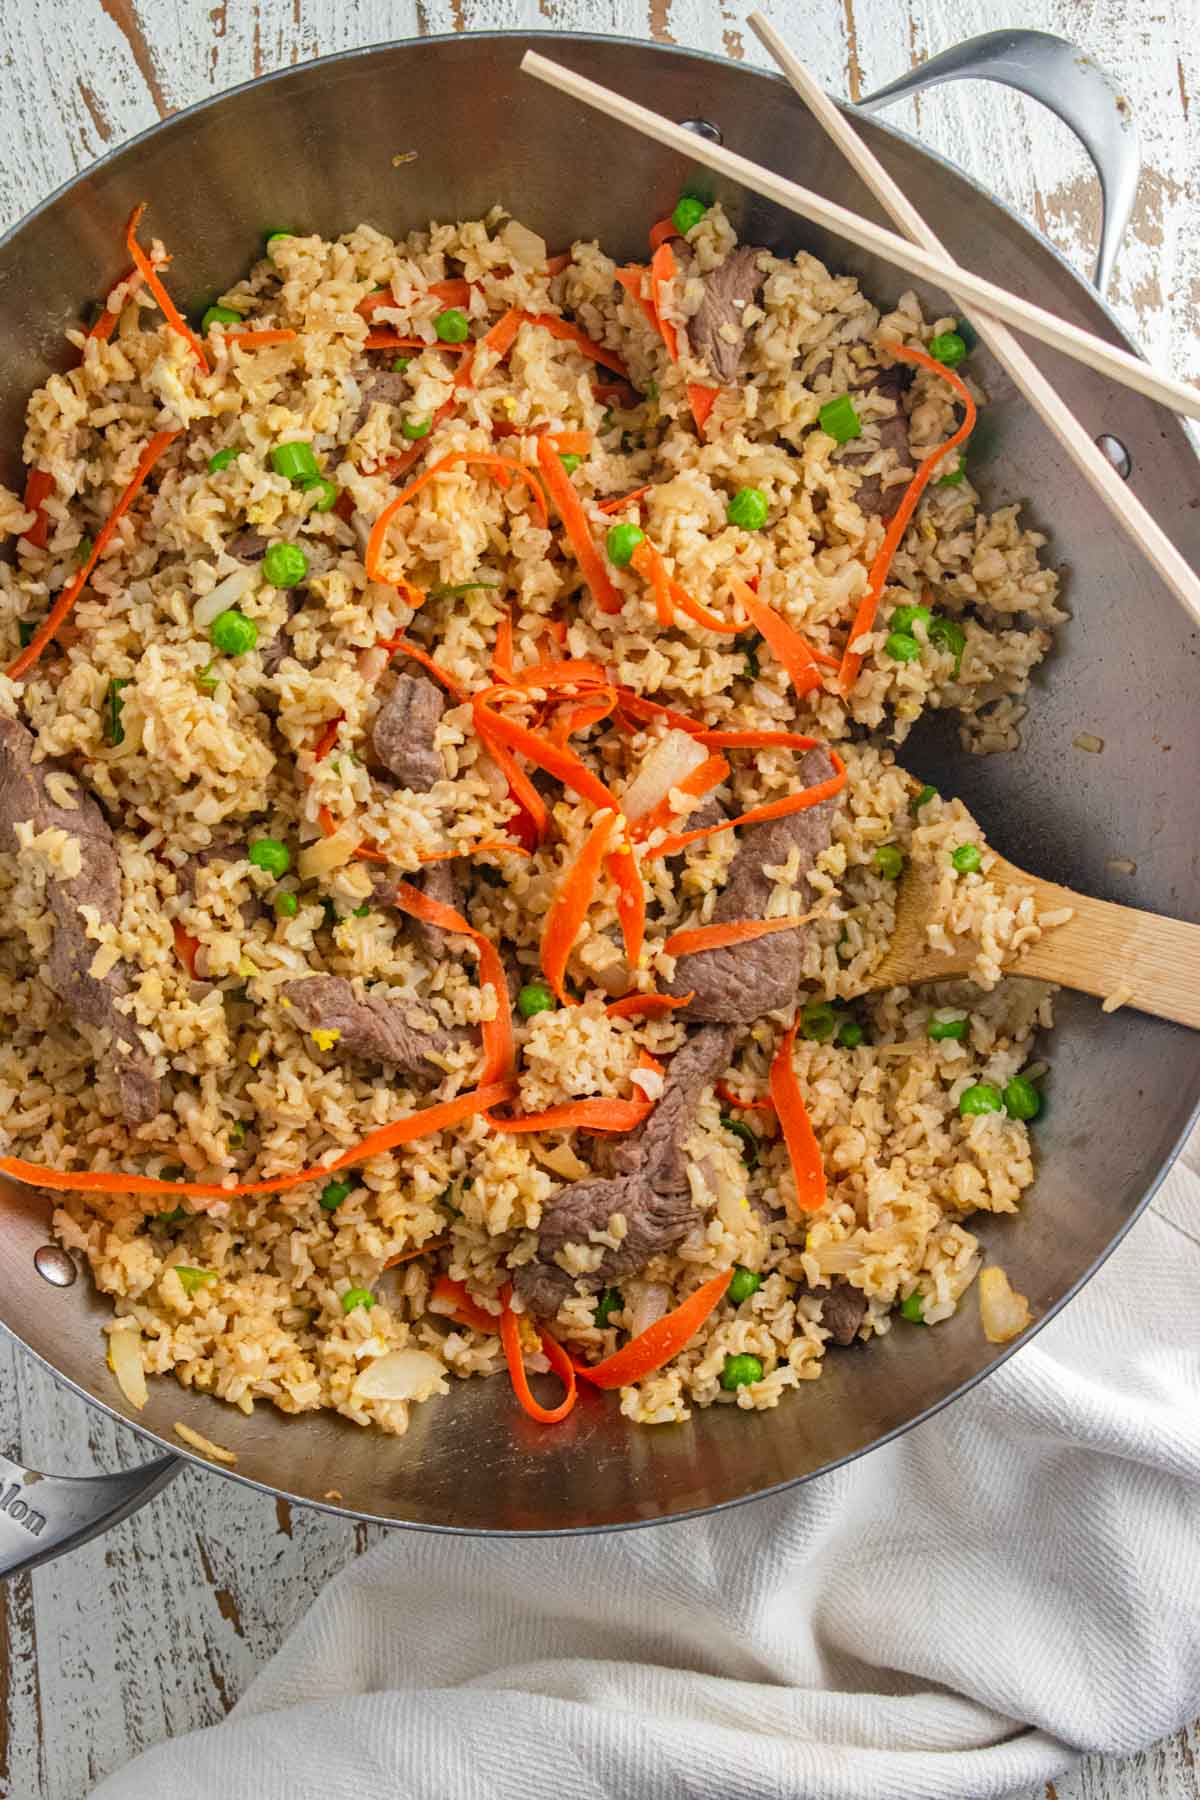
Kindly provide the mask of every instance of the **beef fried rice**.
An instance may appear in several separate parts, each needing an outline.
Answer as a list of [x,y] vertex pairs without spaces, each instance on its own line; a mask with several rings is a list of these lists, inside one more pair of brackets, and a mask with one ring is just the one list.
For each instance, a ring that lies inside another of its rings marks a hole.
[[[461,1378],[587,1366],[634,1422],[668,1423],[712,1403],[767,1409],[855,1342],[945,1321],[980,1273],[974,1213],[1015,1213],[1033,1178],[1034,1034],[1051,1024],[1051,990],[1000,970],[1044,929],[1031,893],[991,881],[992,855],[963,805],[913,781],[900,760],[906,734],[928,707],[953,713],[966,751],[1009,751],[1059,612],[1056,578],[1014,505],[984,510],[971,456],[943,455],[905,524],[917,471],[983,401],[958,320],[925,320],[911,294],[887,314],[815,259],[739,246],[721,209],[690,205],[644,264],[619,269],[596,242],[561,253],[503,212],[394,239],[365,225],[334,241],[283,233],[195,328],[168,309],[155,242],[28,406],[25,498],[0,490],[0,528],[14,541],[0,595],[0,1128],[24,1178],[55,1190],[55,1229],[113,1301],[109,1356],[130,1396],[165,1373],[242,1408],[328,1409],[394,1433]],[[974,947],[973,980],[863,996],[888,943],[902,871],[916,860],[939,870],[931,942]]]

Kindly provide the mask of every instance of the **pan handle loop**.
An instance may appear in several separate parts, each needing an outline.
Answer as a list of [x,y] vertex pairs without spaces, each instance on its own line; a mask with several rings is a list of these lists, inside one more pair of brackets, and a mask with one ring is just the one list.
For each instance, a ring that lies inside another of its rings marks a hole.
[[82,1478],[42,1475],[0,1455],[0,1580],[32,1568],[110,1528],[160,1493],[184,1466],[181,1460],[167,1455],[128,1471]]
[[1106,71],[1077,46],[1053,34],[1032,30],[996,30],[977,36],[931,58],[858,102],[859,111],[874,112],[934,85],[965,79],[988,80],[1015,88],[1044,104],[1070,128],[1092,159],[1102,190],[1102,221],[1094,281],[1102,296],[1108,289],[1117,255],[1134,204],[1141,166],[1139,135],[1129,102]]

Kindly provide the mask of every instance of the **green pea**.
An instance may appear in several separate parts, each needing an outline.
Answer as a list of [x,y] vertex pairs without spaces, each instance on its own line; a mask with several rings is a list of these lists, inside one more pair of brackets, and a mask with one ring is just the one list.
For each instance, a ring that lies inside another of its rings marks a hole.
[[892,659],[902,663],[912,662],[920,658],[921,648],[917,640],[908,633],[893,631],[887,637],[884,647],[885,653]]
[[336,485],[325,478],[318,475],[300,483],[300,492],[314,496],[310,511],[323,515],[332,510],[337,503],[339,491]]
[[256,624],[236,609],[230,609],[218,616],[212,623],[209,630],[210,640],[216,649],[229,656],[240,656],[254,649],[258,640],[258,629]]
[[959,674],[966,643],[965,629],[955,620],[936,614],[928,628],[929,642],[938,648],[953,655],[955,659],[955,676]]
[[301,483],[318,475],[318,466],[311,444],[304,440],[286,442],[275,447],[270,453],[270,461],[274,472],[294,483]]
[[458,308],[450,308],[437,315],[434,321],[435,334],[441,342],[456,344],[464,343],[469,335],[469,321],[466,314]]
[[963,874],[979,871],[982,860],[982,853],[976,844],[965,844],[956,848],[951,855],[951,863],[956,872]]
[[403,356],[398,356],[392,361],[391,368],[393,372],[401,373],[405,373],[411,364],[412,358]]
[[274,903],[274,910],[277,916],[283,918],[295,917],[298,913],[299,907],[299,900],[297,894],[288,890],[275,896]]
[[924,1323],[924,1305],[923,1298],[919,1291],[915,1291],[902,1301],[899,1310],[902,1317],[912,1323]]
[[263,573],[268,583],[278,588],[285,589],[293,588],[303,581],[308,571],[308,559],[304,551],[296,544],[285,542],[276,542],[268,548],[262,563]]
[[937,334],[931,339],[928,346],[929,354],[944,366],[953,369],[964,361],[968,353],[966,343],[961,335],[954,331]]
[[433,421],[431,415],[421,418],[406,417],[401,424],[402,436],[411,441],[419,440],[427,436],[432,428]]
[[236,448],[230,447],[217,452],[209,459],[208,466],[210,473],[217,473],[228,467],[235,462],[240,452]]
[[930,1015],[927,1027],[927,1032],[929,1039],[936,1042],[949,1040],[958,1041],[965,1039],[969,1028],[969,1020],[964,1017],[956,1017],[940,1012],[936,1012]]
[[623,568],[629,566],[635,550],[644,540],[645,534],[637,525],[622,523],[609,528],[606,537],[606,548],[608,556],[615,566]]
[[186,1294],[193,1295],[206,1283],[217,1280],[218,1276],[217,1271],[202,1269],[180,1265],[175,1265],[175,1272]]
[[837,1034],[837,1042],[846,1048],[851,1049],[859,1047],[864,1041],[864,1028],[857,1020],[847,1019],[840,1022]]
[[721,1122],[725,1129],[740,1140],[742,1147],[742,1159],[749,1169],[755,1168],[759,1160],[759,1147],[757,1138],[751,1127],[744,1122],[722,1115]]
[[727,1291],[727,1297],[734,1305],[739,1305],[754,1294],[762,1285],[762,1275],[741,1265],[735,1265],[734,1272]]
[[517,997],[517,1010],[522,1018],[527,1019],[544,1012],[557,1009],[557,1000],[549,987],[544,982],[533,982],[522,986]]
[[958,1107],[960,1116],[967,1117],[1000,1112],[1003,1110],[1003,1098],[1000,1090],[991,1083],[977,1083],[967,1088],[960,1097]]
[[559,458],[560,462],[567,473],[572,474],[581,466],[583,459],[582,455],[575,453],[562,453]]
[[346,1199],[352,1190],[351,1180],[338,1178],[329,1182],[322,1191],[319,1202],[321,1208],[330,1213],[335,1212]]
[[888,880],[898,880],[906,864],[903,852],[895,844],[886,844],[876,848],[874,855],[874,863],[879,874]]
[[624,1301],[620,1290],[612,1287],[603,1291],[597,1302],[595,1312],[595,1323],[598,1328],[605,1328],[613,1313],[624,1309]]
[[679,233],[684,237],[695,227],[706,214],[708,207],[700,198],[685,194],[679,198],[671,215],[672,222]]
[[341,1305],[344,1314],[348,1314],[359,1307],[368,1310],[376,1304],[375,1296],[365,1289],[356,1287],[352,1287],[341,1296]]
[[275,244],[294,235],[293,233],[283,230],[276,230],[267,235],[265,242],[268,254],[269,254],[271,245]]
[[931,801],[939,797],[937,788],[929,784],[924,784],[910,803],[914,814]]
[[242,323],[244,318],[242,313],[223,305],[212,305],[206,309],[201,320],[201,333],[205,335],[209,332],[213,324],[233,325]]
[[1037,1117],[1041,1109],[1041,1096],[1033,1083],[1026,1078],[1018,1075],[1012,1078],[1004,1087],[1003,1098],[1005,1109],[1012,1118],[1027,1122]]
[[758,1357],[751,1354],[741,1354],[726,1357],[720,1380],[721,1387],[729,1392],[760,1381],[763,1377],[764,1371],[762,1362]]
[[248,848],[248,859],[252,864],[277,877],[287,873],[291,860],[289,849],[282,841],[270,837],[257,840]]
[[766,524],[769,509],[766,495],[757,487],[742,487],[734,494],[726,507],[726,517],[729,524],[751,531],[761,530]]
[[837,1032],[838,1020],[834,1006],[827,1002],[814,1000],[806,1003],[802,1010],[800,1023],[801,1035],[807,1040],[819,1043],[830,1043]]
[[932,612],[927,606],[910,604],[897,607],[892,616],[890,623],[892,631],[914,636],[912,626],[919,622],[928,630],[932,619]]

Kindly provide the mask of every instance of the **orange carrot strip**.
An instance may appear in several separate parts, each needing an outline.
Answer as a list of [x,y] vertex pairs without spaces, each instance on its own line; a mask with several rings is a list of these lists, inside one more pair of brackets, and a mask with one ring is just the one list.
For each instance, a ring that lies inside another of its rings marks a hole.
[[512,1134],[557,1129],[578,1129],[586,1132],[625,1133],[643,1123],[653,1109],[654,1103],[647,1099],[626,1099],[606,1097],[562,1103],[539,1113],[506,1118],[493,1114],[488,1117],[493,1129]]
[[619,811],[619,805],[611,791],[588,768],[574,751],[553,744],[533,730],[492,710],[480,697],[476,696],[472,702],[477,729],[488,733],[508,748],[521,754],[598,808]]
[[9,667],[7,673],[14,680],[19,679],[36,663],[69,614],[88,581],[97,562],[113,536],[117,525],[143,485],[153,466],[165,449],[180,435],[178,431],[160,431],[153,436],[143,452],[133,476],[113,510],[96,535],[90,554],[73,579],[61,593],[31,640]]
[[439,1274],[433,1282],[430,1295],[431,1311],[436,1315],[449,1316],[459,1323],[476,1330],[494,1335],[500,1331],[500,1316],[488,1312],[478,1305],[463,1282],[454,1280],[445,1274]]
[[674,277],[676,270],[676,261],[669,241],[662,241],[654,250],[649,267],[649,291],[657,321],[658,329],[671,360],[678,362],[678,337],[675,325],[663,318],[660,295],[663,284]]
[[621,709],[635,719],[646,720],[661,719],[671,726],[698,736],[703,732],[703,725],[698,721],[671,708],[650,700],[630,689],[621,687],[618,691],[618,702]]
[[447,850],[420,854],[418,860],[422,865],[435,862],[450,860],[488,853],[499,853],[526,856],[530,853],[522,846],[508,839],[483,840],[467,845],[457,845]]
[[807,644],[784,619],[760,598],[748,584],[736,577],[731,577],[730,585],[732,592],[787,673],[797,697],[802,698],[821,684],[820,670]]
[[658,1017],[687,1004],[694,996],[693,992],[681,997],[653,993],[635,993],[608,1005],[605,1010],[607,1016],[618,1018],[642,1016],[649,1018]]
[[507,1080],[515,1065],[515,1052],[504,965],[494,945],[453,907],[433,899],[406,882],[401,882],[390,901],[400,911],[450,933],[469,937],[475,944],[479,957],[479,985],[494,988],[496,1017],[481,1024],[486,1063],[481,1078],[481,1086]]
[[572,864],[548,911],[541,944],[541,961],[544,974],[560,1003],[565,1006],[569,1003],[564,986],[564,976],[571,949],[585,918],[593,896],[607,846],[616,818],[613,812],[607,811],[594,822],[586,844]]
[[587,455],[591,450],[594,443],[593,435],[590,431],[580,430],[563,430],[551,434],[550,439],[558,454],[570,454]]
[[795,1180],[798,1208],[804,1212],[817,1212],[824,1206],[827,1196],[826,1178],[820,1151],[803,1098],[794,1066],[793,1056],[797,1025],[794,1021],[785,1033],[771,1067],[769,1079],[770,1095],[782,1128]]
[[505,609],[497,626],[496,640],[491,663],[491,670],[495,682],[512,682],[515,678],[513,668],[513,621],[510,609]]
[[644,278],[647,272],[637,265],[615,270],[616,280],[622,285],[639,307],[651,328],[657,335],[661,335],[658,316],[645,286]]
[[22,535],[22,540],[37,548],[46,548],[49,531],[49,519],[44,510],[44,501],[55,491],[55,477],[43,469],[35,467],[29,471],[23,497],[24,510],[35,512],[35,521]]
[[734,1274],[731,1267],[706,1282],[678,1306],[608,1357],[593,1365],[575,1364],[577,1374],[603,1390],[631,1385],[664,1366],[683,1350],[704,1324],[724,1295]]
[[557,340],[570,342],[588,359],[611,370],[624,379],[628,379],[628,372],[624,363],[615,352],[595,342],[578,326],[556,315],[524,313],[524,321],[545,330]]
[[327,1179],[330,1173],[365,1162],[398,1146],[447,1129],[506,1100],[513,1090],[511,1081],[485,1085],[381,1127],[331,1161],[272,1179],[225,1186],[210,1182],[164,1180],[122,1171],[62,1171],[14,1157],[0,1157],[0,1171],[20,1182],[57,1191],[123,1193],[221,1199],[240,1196],[278,1193]]
[[[500,360],[508,353],[526,316],[520,309],[510,308],[472,348],[490,351]],[[473,385],[473,377],[463,380],[458,385]],[[466,376],[472,375],[468,368]]]
[[389,583],[389,578],[382,568],[381,561],[387,530],[395,514],[439,474],[459,464],[485,466],[506,482],[514,475],[525,481],[530,488],[543,523],[548,523],[548,515],[544,493],[532,471],[517,461],[494,454],[471,451],[451,451],[441,457],[390,501],[374,521],[367,545],[365,565],[369,579]]
[[587,517],[557,451],[546,437],[538,439],[537,456],[545,485],[557,508],[576,560],[599,609],[606,614],[618,614],[623,608],[624,598],[609,576],[603,560],[595,545]]
[[654,595],[657,619],[660,626],[667,629],[673,625],[674,617],[670,593],[669,580],[662,556],[648,538],[644,538],[636,545],[631,558],[632,567],[651,584]]
[[714,1091],[717,1097],[727,1104],[742,1110],[774,1110],[774,1101],[767,1097],[745,1099],[735,1094],[726,1082],[720,1081],[715,1084]]
[[471,292],[471,284],[463,278],[448,278],[430,284],[428,292],[443,300],[447,307],[464,307],[469,303]]
[[[699,828],[673,836],[659,843],[645,853],[648,860],[675,855],[690,844],[715,835],[720,831],[780,818],[805,810],[835,796],[846,785],[846,767],[836,752],[828,747],[828,754],[835,767],[835,774],[824,781],[778,800],[764,804],[714,826]],[[710,738],[727,734],[703,734],[701,741],[707,742]]]
[[[129,271],[110,290],[103,307],[87,333],[88,338],[106,342],[111,336],[119,320],[120,311],[109,305],[113,294],[120,288],[126,288],[138,271],[134,268]],[[140,284],[140,280],[137,284],[129,285],[122,301],[130,298]]]
[[820,740],[801,734],[782,731],[750,730],[702,731],[695,734],[699,742],[710,748],[752,748],[777,747],[803,751],[818,747]]
[[393,652],[398,650],[419,663],[447,690],[458,704],[463,704],[470,698],[465,689],[424,650],[402,634],[398,634],[394,639],[380,641],[380,647]]
[[599,503],[598,510],[603,513],[610,514],[620,511],[626,506],[637,502],[652,489],[654,483],[648,483],[626,494]]
[[678,582],[670,581],[669,588],[672,604],[693,622],[707,629],[726,635],[736,635],[743,629],[739,624],[727,622],[697,601]]
[[565,748],[569,738],[577,732],[590,728],[610,716],[616,705],[616,692],[610,687],[606,692],[567,711],[559,711],[550,728],[550,741],[560,748]]
[[682,235],[675,225],[672,217],[668,216],[652,225],[649,232],[649,242],[652,251],[668,240]]
[[664,942],[663,948],[667,955],[679,957],[751,941],[778,931],[797,928],[795,922],[789,919],[775,919],[735,921],[683,930],[675,933]]
[[224,334],[225,342],[229,344],[238,344],[245,349],[267,347],[293,341],[298,337],[298,333],[292,328],[266,328]]
[[686,389],[689,405],[698,429],[702,436],[719,394],[720,390],[704,384],[688,383]]
[[196,979],[196,957],[200,946],[199,940],[187,932],[178,920],[174,920],[172,924],[175,952],[190,979]]
[[582,689],[592,685],[607,686],[607,675],[602,665],[592,659],[556,659],[527,666],[511,677],[512,683],[520,687],[545,688],[572,686]]
[[976,406],[965,384],[958,375],[923,352],[908,346],[888,341],[884,346],[894,356],[916,364],[946,380],[965,406],[964,421],[949,439],[923,459],[886,528],[885,536],[869,572],[868,584],[851,627],[842,659],[836,686],[841,696],[848,696],[862,667],[862,655],[850,648],[858,638],[872,630],[882,594],[893,559],[918,504],[935,470],[948,453],[966,441],[973,431],[977,416]]
[[511,1290],[506,1287],[503,1293],[504,1309],[500,1317],[500,1336],[514,1392],[519,1403],[528,1416],[539,1424],[550,1425],[563,1421],[574,1408],[578,1396],[574,1366],[554,1340],[539,1330],[541,1346],[565,1387],[564,1399],[554,1408],[543,1407],[534,1397],[530,1389],[524,1364],[517,1316],[511,1308],[510,1299]]
[[210,367],[201,342],[178,310],[158,275],[151,259],[137,242],[136,233],[146,209],[146,202],[137,204],[130,216],[126,231],[126,243],[132,261],[152,294],[169,326],[185,339],[204,372],[209,373]]
[[640,959],[645,937],[646,895],[638,860],[631,841],[627,838],[613,849],[609,859],[609,871],[617,887],[617,909],[627,961],[635,969]]
[[443,1234],[406,1251],[395,1254],[386,1260],[383,1267],[387,1269],[393,1268],[435,1252],[445,1247],[450,1241],[449,1234]]
[[460,344],[445,343],[437,341],[431,343],[419,337],[405,336],[393,330],[379,329],[368,333],[361,346],[367,350],[410,350],[418,352],[430,350],[460,355],[470,353],[475,346],[468,341]]
[[[715,755],[707,758],[676,785],[676,789],[692,798],[699,798],[720,784],[731,771],[728,762],[723,756]],[[631,834],[635,841],[641,842],[655,830],[669,826],[677,816],[671,805],[671,795],[668,794],[646,813],[640,816],[631,826]]]
[[328,756],[337,741],[338,733],[344,715],[340,715],[328,721],[314,745],[312,754],[315,762],[321,762]]
[[507,822],[507,828],[530,853],[542,842],[548,829],[549,815],[542,796],[519,765],[510,749],[488,729],[486,709],[477,706],[474,714],[476,731],[491,757],[507,781],[509,796],[518,808],[516,816]]

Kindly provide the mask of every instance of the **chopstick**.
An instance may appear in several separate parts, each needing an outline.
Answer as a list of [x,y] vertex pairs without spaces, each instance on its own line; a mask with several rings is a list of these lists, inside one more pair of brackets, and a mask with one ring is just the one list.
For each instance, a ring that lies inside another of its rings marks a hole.
[[564,93],[725,176],[945,291],[954,288],[976,306],[1113,379],[1187,416],[1200,419],[1200,391],[1188,384],[1160,374],[1139,358],[965,270],[944,255],[920,248],[808,189],[688,131],[681,126],[539,54],[528,50],[522,58],[521,69]]
[[[919,248],[802,187],[529,50],[522,58],[522,69],[577,100],[721,174],[953,294],[971,296],[983,310],[1029,330],[1068,354],[1077,355],[1080,341],[1090,353],[1081,360],[1190,416],[1200,416],[1200,394],[1184,385],[1158,376],[1139,360],[970,274],[943,255]],[[973,315],[974,324],[1115,517],[1191,616],[1200,624],[1200,578],[1130,490],[1023,349],[1001,326]],[[825,104],[816,115],[831,133],[830,112],[840,128],[836,139],[872,186],[895,218],[904,210],[904,227],[937,244],[933,233],[820,89],[814,90]],[[762,38],[774,55],[776,38]]]
[[[1200,578],[1129,488],[1049,381],[1009,331],[986,314],[973,315],[974,327],[1083,475],[1189,612],[1200,624]],[[800,97],[900,229],[932,253],[947,255],[941,241],[843,114],[762,14],[753,11],[747,20]],[[960,285],[955,265],[948,263],[945,286],[957,302]]]

